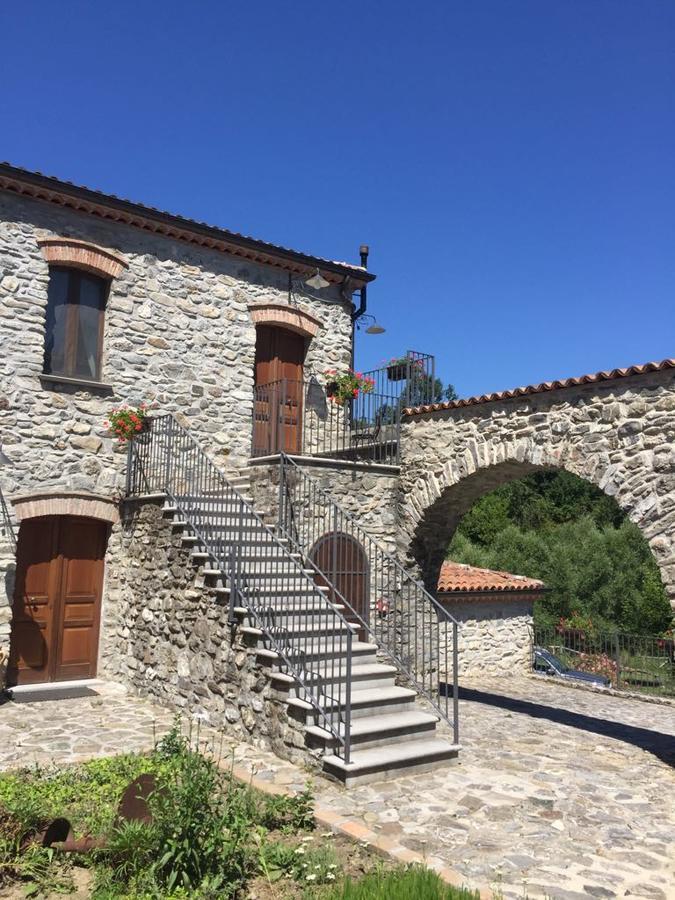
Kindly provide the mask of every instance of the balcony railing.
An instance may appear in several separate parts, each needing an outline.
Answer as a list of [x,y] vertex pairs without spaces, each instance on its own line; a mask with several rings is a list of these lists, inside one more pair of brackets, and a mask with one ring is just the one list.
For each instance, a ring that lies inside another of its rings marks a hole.
[[408,350],[405,355],[393,360],[379,368],[362,373],[374,381],[374,392],[394,397],[398,407],[402,408],[427,404],[442,398],[438,396],[440,385],[436,383],[435,356]]
[[281,453],[342,459],[363,460],[385,464],[397,465],[399,461],[399,449],[401,405],[397,396],[374,393],[362,393],[356,398],[339,405],[328,397],[325,388],[313,377],[305,381],[285,379],[254,387],[254,402],[253,457],[261,457]]

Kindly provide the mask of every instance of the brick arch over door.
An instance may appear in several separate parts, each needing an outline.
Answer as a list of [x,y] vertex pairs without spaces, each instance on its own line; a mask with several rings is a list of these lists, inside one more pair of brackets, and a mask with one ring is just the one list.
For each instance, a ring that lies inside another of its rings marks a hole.
[[662,371],[532,395],[471,403],[466,405],[408,417],[403,427],[400,509],[401,515],[401,551],[416,563],[428,586],[434,586],[443,554],[463,514],[482,495],[504,483],[537,470],[562,468],[588,481],[610,495],[641,530],[656,559],[672,603],[675,599],[675,371],[670,367]]

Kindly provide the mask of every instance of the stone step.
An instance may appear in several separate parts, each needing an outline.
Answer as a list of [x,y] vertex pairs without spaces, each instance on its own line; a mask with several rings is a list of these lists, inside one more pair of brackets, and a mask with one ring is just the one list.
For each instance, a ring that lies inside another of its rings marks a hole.
[[322,761],[324,771],[348,787],[432,770],[456,758],[461,748],[439,738],[394,743],[390,746],[355,750],[348,765],[337,755],[324,756]]
[[[326,615],[320,611],[310,610],[305,618],[295,615],[290,618],[275,613],[274,620],[274,632],[277,639],[286,636],[303,638],[314,643],[321,639],[326,643],[338,639],[347,649],[346,635],[350,630],[354,635],[359,627],[343,621],[339,616]],[[240,617],[243,624],[255,624],[255,617],[246,609]],[[270,627],[269,620],[265,618],[266,626]],[[342,608],[335,611],[342,614]],[[352,646],[357,641],[353,640]]]
[[[352,700],[358,692],[394,686],[397,669],[393,666],[381,663],[363,663],[359,661],[353,660],[351,670]],[[343,664],[338,665],[336,660],[327,660],[317,660],[313,665],[308,667],[313,676],[326,685],[337,685],[345,683],[347,676],[347,667]],[[338,658],[342,664],[344,656]]]
[[[319,597],[303,601],[296,601],[273,609],[275,620],[275,624],[279,627],[283,626],[289,630],[300,628],[305,624],[309,630],[314,629],[314,619],[317,618],[316,627],[326,626],[328,622],[333,623],[336,627],[341,620],[332,613],[339,613],[343,614],[345,607],[339,604],[333,604],[328,601],[322,601]],[[254,617],[256,610],[260,616],[267,610],[257,607],[253,608],[241,606],[235,606],[235,613],[242,618],[246,616]]]
[[[352,719],[389,714],[399,712],[410,711],[416,698],[416,691],[406,688],[395,686],[393,687],[376,688],[365,690],[353,691],[351,699],[351,713]],[[289,706],[294,706],[298,712],[304,711],[306,715],[306,723],[316,725],[318,714],[309,703],[299,698],[290,698],[288,702]],[[323,706],[327,709],[338,709],[344,705],[341,699],[344,695],[339,692],[333,701],[325,699]]]
[[[401,712],[369,718],[363,718],[352,721],[350,730],[351,748],[360,750],[383,746],[390,746],[394,743],[407,742],[434,736],[439,717],[415,708],[409,712]],[[308,744],[314,748],[334,749],[338,744],[338,740],[331,732],[320,726],[308,726],[304,729],[308,737]],[[344,735],[344,725],[339,732]]]
[[[309,642],[303,649],[306,659],[310,662],[321,659],[332,659],[343,660],[346,652],[346,643],[339,640],[335,642],[326,641],[316,642]],[[377,645],[362,642],[352,641],[352,657],[355,664],[371,664],[376,662]],[[263,664],[270,667],[278,665],[283,661],[281,655],[272,646],[259,648],[257,654]]]

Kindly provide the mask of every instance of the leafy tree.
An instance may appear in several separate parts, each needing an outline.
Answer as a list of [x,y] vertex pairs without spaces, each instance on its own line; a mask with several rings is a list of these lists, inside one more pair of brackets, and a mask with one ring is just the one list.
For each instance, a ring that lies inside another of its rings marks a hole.
[[542,580],[550,591],[535,604],[535,620],[542,624],[551,623],[576,612],[591,616],[600,628],[639,634],[658,634],[670,627],[672,612],[656,563],[644,538],[637,527],[626,518],[614,500],[570,473],[545,471],[507,484],[480,499],[464,517],[449,547],[448,557],[468,564],[513,572]]

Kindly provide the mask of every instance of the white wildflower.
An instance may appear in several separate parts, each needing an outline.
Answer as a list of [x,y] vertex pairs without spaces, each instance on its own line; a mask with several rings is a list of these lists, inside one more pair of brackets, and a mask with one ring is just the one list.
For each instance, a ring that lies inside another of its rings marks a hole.
[[305,854],[305,850],[303,847],[299,847],[294,851],[296,855],[303,855]]
[[316,880],[317,877],[316,874],[308,874],[306,877],[306,881],[310,882]]

